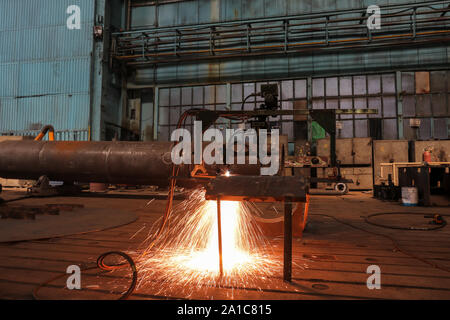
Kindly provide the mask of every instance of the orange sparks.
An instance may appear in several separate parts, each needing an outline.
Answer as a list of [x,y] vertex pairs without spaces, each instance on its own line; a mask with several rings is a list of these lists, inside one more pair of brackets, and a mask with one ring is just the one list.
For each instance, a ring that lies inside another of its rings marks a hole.
[[[224,272],[228,272],[245,267],[246,264],[252,263],[252,257],[248,252],[250,248],[241,248],[242,243],[238,240],[243,236],[240,232],[240,226],[243,221],[241,221],[240,206],[238,202],[230,201],[221,201],[222,219],[221,223],[222,227],[223,261]],[[186,267],[195,270],[213,272],[218,272],[219,267],[219,263],[217,215],[217,201],[207,201],[202,212],[202,216],[199,225],[206,224],[210,226],[206,234],[200,235],[206,239],[206,247],[199,250],[194,248],[188,255],[174,257],[174,260]]]
[[247,206],[240,202],[226,201],[221,201],[221,212],[223,267],[224,272],[223,277],[219,279],[219,259],[217,213],[217,201],[204,201],[204,191],[198,189],[187,199],[174,208],[171,219],[161,238],[157,242],[150,253],[139,261],[141,273],[139,286],[153,285],[159,293],[168,294],[174,289],[179,295],[180,285],[186,290],[201,287],[215,285],[219,283],[231,286],[238,285],[250,285],[255,280],[259,280],[273,274],[279,268],[280,264],[270,258],[266,252],[269,247],[268,242],[254,223]]

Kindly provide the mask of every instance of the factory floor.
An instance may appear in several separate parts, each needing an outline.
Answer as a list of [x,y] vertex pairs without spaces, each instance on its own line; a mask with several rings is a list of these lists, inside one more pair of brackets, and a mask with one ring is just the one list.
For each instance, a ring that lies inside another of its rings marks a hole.
[[[174,285],[165,296],[148,292],[144,286],[137,289],[131,299],[286,299],[450,299],[450,226],[432,231],[414,231],[389,229],[370,225],[361,217],[372,213],[393,212],[402,212],[432,214],[450,214],[450,207],[404,207],[396,203],[380,201],[372,198],[370,193],[352,192],[344,196],[333,196],[317,195],[311,197],[309,222],[301,240],[295,238],[293,248],[294,265],[292,284],[283,282],[281,272],[270,279],[260,279],[257,286],[243,284],[235,288],[211,286],[195,289],[186,297]],[[117,210],[129,210],[138,213],[138,220],[128,225],[102,231],[43,240],[12,243],[0,243],[0,299],[32,299],[32,291],[38,284],[64,273],[69,265],[95,262],[98,256],[106,251],[119,250],[135,250],[149,234],[139,231],[150,225],[163,215],[166,202],[163,197],[150,203],[148,198],[62,197],[52,199],[53,203],[81,203],[87,206],[101,206],[111,209],[111,216]],[[83,274],[82,290],[63,289],[66,278],[54,281],[39,292],[41,299],[116,299],[129,284],[130,278],[128,271],[99,274],[98,270],[90,270]],[[383,224],[408,225],[422,223],[423,216],[415,215],[378,217],[376,221]],[[368,289],[367,279],[372,275],[367,273],[367,268],[372,265],[379,266],[381,273],[381,289]],[[276,259],[282,264],[283,241],[280,237],[271,241]],[[34,205],[47,203],[48,199],[26,199],[17,203]],[[15,198],[17,194],[6,191],[2,195],[4,199]]]

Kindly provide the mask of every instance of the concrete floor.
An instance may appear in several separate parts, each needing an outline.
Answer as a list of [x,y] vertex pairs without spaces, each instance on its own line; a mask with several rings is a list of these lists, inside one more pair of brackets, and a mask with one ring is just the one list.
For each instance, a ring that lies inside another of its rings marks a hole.
[[[132,295],[131,299],[163,299],[170,298],[185,299],[353,299],[450,299],[450,260],[450,226],[434,231],[411,231],[387,229],[369,225],[361,217],[372,213],[393,212],[440,214],[450,214],[450,207],[426,208],[421,207],[409,208],[390,202],[384,202],[374,199],[368,193],[352,192],[344,196],[311,196],[309,223],[302,239],[294,239],[294,259],[293,280],[290,284],[283,283],[281,271],[270,278],[260,280],[257,286],[240,286],[236,288],[209,286],[193,290],[189,296],[183,295],[175,286],[164,295],[156,294],[143,286]],[[164,212],[165,200],[155,200],[148,206],[149,197],[142,197],[137,199],[93,197],[72,197],[68,198],[53,198],[50,203],[81,203],[88,207],[99,207],[110,208],[112,216],[115,210],[128,210],[138,213],[139,219],[131,224],[103,231],[44,240],[0,244],[0,299],[32,299],[31,291],[39,284],[66,271],[67,265],[94,262],[98,256],[108,250],[135,250],[147,236],[147,232],[138,232],[154,223]],[[128,271],[99,274],[98,269],[84,273],[82,290],[76,292],[64,289],[65,279],[55,281],[40,291],[40,297],[47,299],[116,299],[129,283]],[[418,216],[381,216],[376,222],[408,226],[412,224],[426,225],[428,221]],[[381,290],[368,290],[366,282],[369,276],[366,272],[369,265],[378,265],[381,270]],[[282,265],[282,239],[271,239],[276,257]],[[26,199],[18,204],[48,204],[48,199]],[[5,198],[12,198],[18,195],[7,191],[1,195]],[[307,264],[306,270],[297,266]]]

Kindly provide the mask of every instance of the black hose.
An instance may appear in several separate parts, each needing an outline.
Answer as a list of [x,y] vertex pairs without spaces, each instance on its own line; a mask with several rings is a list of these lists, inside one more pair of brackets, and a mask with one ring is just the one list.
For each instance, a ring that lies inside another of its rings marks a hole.
[[[86,271],[90,270],[99,269],[107,271],[112,271],[124,267],[126,263],[115,265],[108,265],[103,262],[105,258],[111,255],[118,255],[122,257],[127,261],[131,268],[133,272],[132,277],[132,281],[128,290],[124,293],[121,296],[118,300],[124,300],[128,299],[135,289],[137,283],[138,275],[136,266],[133,260],[130,256],[123,252],[115,251],[110,251],[112,252],[107,252],[99,256],[97,260],[97,266],[87,267],[80,271]],[[32,295],[34,300],[40,300],[38,293],[43,287],[58,279],[65,277],[67,274],[63,273],[52,278],[40,284],[32,290]]]
[[[388,213],[377,213],[369,215],[365,217],[364,218],[366,222],[367,223],[374,226],[385,228],[398,230],[419,231],[430,231],[440,229],[446,226],[447,224],[446,220],[442,218],[442,223],[440,224],[436,224],[435,226],[426,228],[416,227],[411,226],[409,227],[403,227],[387,225],[370,221],[370,218],[378,216],[389,215],[397,215],[401,214],[414,215],[420,215],[425,217],[428,215],[424,213],[417,213],[395,212],[390,212]],[[439,215],[442,216],[446,216],[444,215]]]
[[377,236],[383,237],[391,241],[395,248],[397,250],[410,257],[427,264],[435,268],[446,272],[450,272],[450,268],[443,266],[437,264],[432,261],[422,258],[412,253],[401,248],[396,240],[392,237],[388,235],[379,233],[362,228],[341,220],[333,216],[326,214],[311,214],[311,216],[321,216],[333,219],[337,222],[345,225],[357,230],[370,234]]
[[242,112],[244,110],[244,106],[246,102],[249,98],[254,96],[255,98],[258,94],[257,93],[253,93],[249,95],[243,100],[241,107]]
[[101,269],[101,270],[110,271],[124,267],[126,263],[115,265],[108,265],[104,263],[105,258],[111,255],[118,255],[122,257],[127,261],[131,268],[133,272],[132,277],[132,282],[129,287],[129,288],[118,300],[126,300],[132,294],[135,289],[138,277],[136,265],[133,260],[130,256],[123,252],[117,251],[112,251],[104,253],[98,257],[97,262],[97,267]]

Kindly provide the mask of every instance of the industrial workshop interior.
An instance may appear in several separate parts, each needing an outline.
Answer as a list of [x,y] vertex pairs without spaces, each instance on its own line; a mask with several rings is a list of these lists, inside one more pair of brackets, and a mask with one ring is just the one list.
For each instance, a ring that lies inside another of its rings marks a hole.
[[[0,300],[141,300],[167,307],[167,318],[242,316],[275,317],[286,300],[450,300],[450,67],[450,1],[375,0],[0,0]],[[296,301],[291,307],[301,311],[301,301]]]

